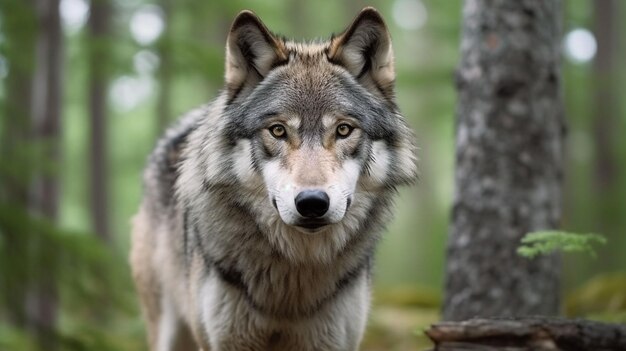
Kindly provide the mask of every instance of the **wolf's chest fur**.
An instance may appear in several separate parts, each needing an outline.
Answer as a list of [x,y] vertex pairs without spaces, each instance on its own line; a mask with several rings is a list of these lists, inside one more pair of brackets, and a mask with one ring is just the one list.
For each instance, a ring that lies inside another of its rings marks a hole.
[[[203,265],[227,285],[237,290],[255,311],[269,318],[296,320],[312,316],[354,283],[359,278],[365,278],[369,282],[371,261],[378,235],[367,235],[374,229],[363,224],[361,231],[353,233],[335,252],[327,243],[330,239],[323,237],[344,235],[336,231],[350,230],[339,226],[313,236],[303,234],[276,221],[261,226],[249,218],[264,218],[251,212],[246,207],[225,197],[223,191],[216,194],[208,193],[206,203],[227,202],[218,206],[228,209],[229,217],[220,219],[223,226],[222,231],[215,231],[213,223],[217,220],[218,211],[203,211],[195,214],[188,208],[184,215],[185,256],[193,254],[201,257]],[[268,241],[269,231],[278,236],[295,236],[302,239],[281,244],[293,246],[292,251],[312,249],[316,244],[326,251],[327,255],[319,255],[316,260],[306,256],[295,258],[286,256],[280,246]],[[384,211],[372,210],[369,216],[372,221],[384,215]],[[366,237],[359,237],[360,232]]]

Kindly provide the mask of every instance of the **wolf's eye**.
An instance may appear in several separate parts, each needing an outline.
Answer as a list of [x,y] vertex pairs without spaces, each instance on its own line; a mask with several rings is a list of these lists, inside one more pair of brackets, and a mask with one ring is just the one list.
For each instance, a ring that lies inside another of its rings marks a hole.
[[284,126],[277,124],[269,127],[269,130],[273,137],[278,138],[284,138],[286,134],[286,131]]
[[350,135],[354,128],[351,126],[347,124],[340,124],[337,128],[337,135],[340,137],[344,138]]

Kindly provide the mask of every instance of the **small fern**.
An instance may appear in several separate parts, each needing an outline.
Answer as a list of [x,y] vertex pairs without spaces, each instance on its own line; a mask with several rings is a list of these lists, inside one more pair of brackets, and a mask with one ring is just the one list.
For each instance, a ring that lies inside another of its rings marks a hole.
[[586,234],[573,233],[560,231],[540,231],[526,234],[521,241],[522,245],[517,249],[517,253],[522,256],[529,258],[533,258],[539,255],[543,255],[551,253],[555,251],[572,252],[579,252],[588,253],[594,258],[596,255],[592,244],[605,244],[607,241],[605,237],[601,235],[592,233]]

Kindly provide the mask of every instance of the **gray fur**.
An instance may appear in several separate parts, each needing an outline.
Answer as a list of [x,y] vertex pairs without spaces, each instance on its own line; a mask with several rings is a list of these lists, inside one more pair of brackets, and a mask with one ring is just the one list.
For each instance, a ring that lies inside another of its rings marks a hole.
[[[158,143],[144,174],[145,192],[141,208],[134,220],[131,265],[147,323],[151,350],[185,350],[192,346],[205,350],[357,350],[365,327],[369,305],[370,274],[375,246],[391,215],[392,201],[397,186],[414,182],[417,176],[414,137],[395,105],[389,67],[393,67],[389,36],[378,12],[367,7],[345,33],[325,43],[297,44],[274,37],[251,12],[240,13],[231,30],[227,52],[226,89],[215,101],[183,117]],[[319,188],[328,191],[334,211],[322,218],[325,226],[314,230],[299,227],[299,216],[290,212],[290,193],[286,193],[283,184],[300,189]],[[272,138],[267,130],[270,123],[283,123],[288,133],[285,139]],[[347,138],[335,136],[334,127],[344,119],[355,129]],[[354,57],[355,45],[376,47],[371,56]],[[349,69],[360,67],[358,75]],[[353,187],[347,178],[355,176]],[[377,69],[375,62],[386,63]]]

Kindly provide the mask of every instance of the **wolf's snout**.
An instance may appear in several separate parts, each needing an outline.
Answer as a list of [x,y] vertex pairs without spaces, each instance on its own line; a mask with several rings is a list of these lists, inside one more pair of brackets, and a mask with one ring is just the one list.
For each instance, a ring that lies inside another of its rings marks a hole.
[[295,200],[296,210],[304,217],[310,218],[314,218],[323,216],[329,209],[330,201],[329,197],[324,191],[318,190],[308,190],[300,192],[296,197]]

